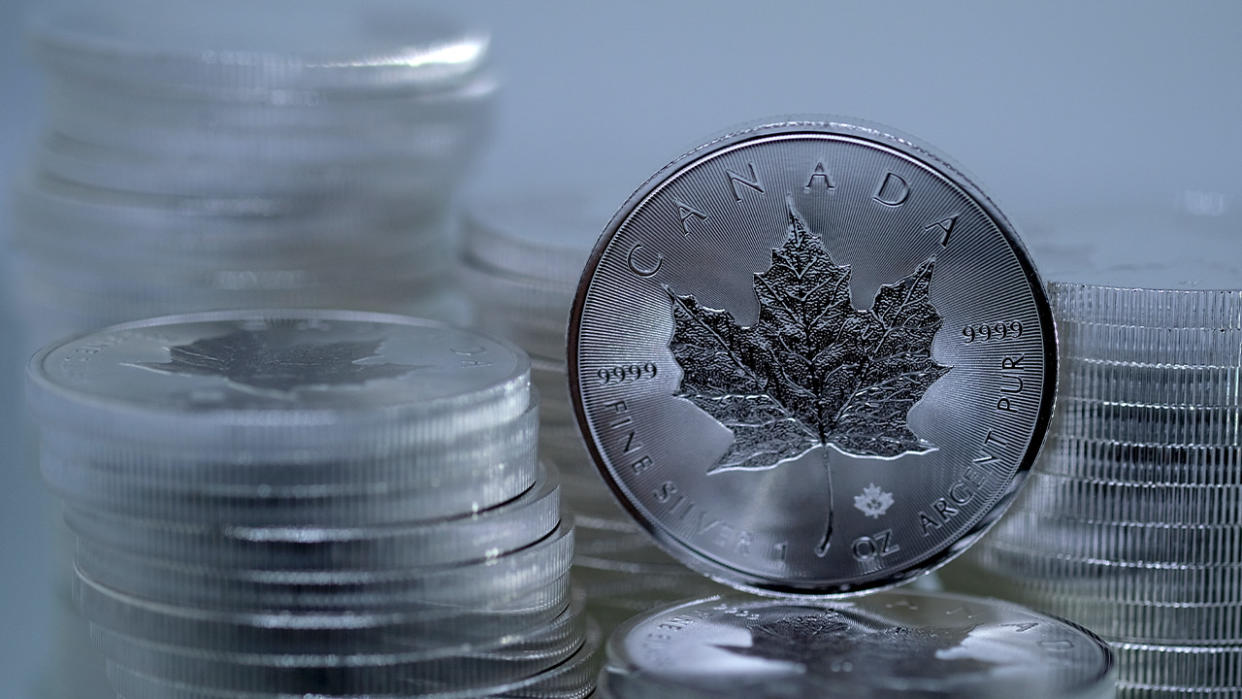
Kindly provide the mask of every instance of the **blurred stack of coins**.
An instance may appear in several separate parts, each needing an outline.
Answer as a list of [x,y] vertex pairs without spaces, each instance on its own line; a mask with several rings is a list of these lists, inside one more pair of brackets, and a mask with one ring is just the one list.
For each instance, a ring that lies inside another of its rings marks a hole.
[[716,699],[891,698],[895,697],[997,699],[1110,699],[1116,695],[1113,656],[1105,642],[1081,628],[999,600],[896,590],[839,602],[718,596],[682,602],[642,614],[621,625],[609,639],[599,681],[599,695],[608,699]]
[[558,475],[537,459],[538,422],[526,355],[517,347],[427,321],[382,314],[306,310],[198,314],[129,322],[41,350],[30,365],[29,401],[39,428],[39,462],[45,478],[64,503],[66,520],[77,537],[75,597],[108,664],[108,679],[122,697],[471,696],[580,697],[592,691],[600,633],[584,612],[584,597],[570,588],[573,526],[560,516]]
[[1075,214],[1061,228],[1032,231],[1028,239],[1047,273],[1060,344],[1061,372],[1057,416],[1023,493],[1003,521],[961,560],[941,571],[947,586],[1003,596],[1082,623],[1111,642],[1118,655],[1120,687],[1125,697],[1242,697],[1242,448],[1239,444],[1242,359],[1242,274],[1237,245],[1238,216],[1193,210],[1177,217],[1159,213],[1122,220]]
[[513,340],[532,356],[532,381],[541,392],[541,453],[558,465],[562,474],[567,505],[574,511],[576,529],[575,579],[587,593],[588,609],[608,629],[634,614],[673,600],[719,593],[725,589],[688,569],[652,544],[651,538],[616,502],[601,479],[583,445],[569,397],[565,334],[571,305],[585,260],[616,206],[583,194],[567,193],[555,198],[544,195],[477,203],[466,210],[463,223],[462,286],[473,301],[475,321],[488,333]]
[[[324,0],[251,3],[235,0],[207,4],[183,0],[122,0],[103,4],[75,1],[37,10],[28,29],[29,44],[47,75],[44,129],[14,192],[10,275],[25,355],[45,343],[103,325],[168,313],[228,308],[317,307],[395,311],[461,321],[467,307],[445,278],[456,246],[455,191],[487,140],[496,94],[486,36],[393,0],[340,3]],[[101,664],[73,641],[81,638],[80,626],[63,598],[58,609],[59,641],[53,681],[77,683],[59,694],[84,699],[101,683],[88,669]]]
[[40,13],[30,25],[30,43],[48,78],[44,131],[15,195],[15,295],[33,347],[86,328],[167,313],[247,307],[337,307],[404,312],[452,318],[462,314],[465,302],[445,291],[455,247],[454,194],[490,130],[496,84],[489,69],[487,37],[395,2],[211,2],[124,0],[114,3],[83,3]]

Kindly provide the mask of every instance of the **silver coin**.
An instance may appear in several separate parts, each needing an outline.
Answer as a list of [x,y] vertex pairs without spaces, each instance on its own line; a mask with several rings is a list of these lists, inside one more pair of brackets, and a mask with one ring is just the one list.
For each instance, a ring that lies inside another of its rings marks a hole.
[[1119,667],[1118,680],[1140,685],[1174,687],[1198,687],[1204,689],[1242,687],[1242,645],[1170,645],[1122,642],[1113,644]]
[[1242,687],[1218,688],[1195,686],[1157,685],[1147,685],[1139,683],[1120,681],[1116,684],[1118,691],[1117,696],[1126,699],[1242,699]]
[[[1214,290],[1200,289],[1154,289],[1127,285],[1122,287],[1054,282],[1049,283],[1050,300],[1056,309],[1058,321],[1071,321],[1136,327],[1142,329],[1155,327],[1174,328],[1212,328],[1237,329],[1242,327],[1242,297],[1237,288],[1238,275],[1234,275],[1227,289]],[[1202,251],[1194,250],[1195,255],[1202,255]],[[1234,263],[1231,258],[1226,264]]]
[[1062,554],[1080,558],[1092,558],[1117,562],[1177,565],[1236,564],[1242,561],[1242,525],[1212,525],[1180,526],[1157,523],[1137,524],[1059,517],[1056,512],[1019,510],[1014,509],[988,535],[988,541],[994,540],[1013,547],[1026,548],[1034,553]]
[[1046,593],[1006,584],[1003,580],[973,570],[951,577],[954,591],[1004,597],[1039,611],[1072,620],[1089,628],[1110,641],[1201,644],[1226,642],[1236,644],[1242,640],[1242,603],[1165,603],[1125,601],[1096,596],[1076,596],[1066,592]]
[[378,442],[372,435],[340,436],[331,452],[311,452],[301,442],[264,450],[260,460],[255,454],[221,453],[221,449],[208,449],[202,454],[183,447],[145,443],[125,435],[105,436],[45,425],[41,426],[41,461],[60,463],[59,469],[66,473],[91,474],[100,479],[134,480],[134,486],[184,496],[326,498],[369,492],[441,488],[503,475],[504,469],[533,471],[537,462],[536,446],[539,433],[539,403],[534,395],[525,413],[505,423],[428,437],[414,429]]
[[[1064,351],[1061,355],[1063,376],[1059,390],[1061,395],[1109,401],[1212,407],[1238,405],[1241,396],[1229,387],[1238,383],[1242,367],[1216,367],[1107,361],[1068,357]],[[1064,348],[1064,333],[1061,337]]]
[[363,435],[371,439],[420,433],[440,436],[518,418],[529,407],[529,364],[524,353],[512,345],[437,323],[390,315],[289,309],[268,311],[238,311],[165,317],[112,327],[48,347],[29,364],[30,405],[38,421],[106,435],[129,434],[142,443],[173,443],[231,454],[246,448],[296,443],[308,450],[326,448],[343,437]]
[[1165,483],[1132,483],[1069,477],[1037,470],[1031,476],[1015,507],[1025,511],[1036,511],[1069,518],[1122,523],[1145,523],[1171,525],[1242,525],[1242,485],[1193,485]]
[[527,679],[504,686],[488,688],[486,696],[498,699],[589,699],[595,690],[597,676],[601,662],[601,648],[605,640],[600,627],[592,617],[588,617],[584,643],[575,655],[553,668]]
[[1113,685],[1113,657],[1103,641],[1081,628],[1004,602],[953,595],[893,591],[839,603],[723,597],[685,602],[648,613],[622,625],[609,640],[602,677],[617,699],[660,696],[717,697],[978,697],[1097,697]]
[[1177,327],[1175,319],[1162,326],[1157,318],[1149,319],[1150,325],[1084,323],[1058,317],[1058,322],[1065,336],[1064,354],[1069,357],[1120,362],[1131,362],[1142,365],[1186,365],[1208,367],[1236,367],[1239,363],[1237,350],[1242,341],[1242,330],[1224,327],[1226,322],[1223,318],[1220,325],[1200,327]]
[[1133,442],[1149,442],[1180,445],[1234,445],[1242,443],[1242,406],[1217,407],[1177,406],[1113,402],[1084,398],[1063,396],[1058,408],[1057,422],[1053,429],[1059,434],[1098,440]]
[[570,568],[573,551],[572,521],[562,520],[558,529],[528,547],[492,559],[460,565],[432,566],[386,570],[329,568],[315,571],[273,571],[261,569],[223,569],[185,564],[180,565],[113,551],[102,551],[80,545],[74,558],[78,573],[102,585],[154,603],[242,611],[303,610],[337,611],[416,610],[499,597],[521,595],[560,579]]
[[527,309],[508,308],[490,305],[479,305],[477,312],[477,323],[490,333],[510,340],[520,345],[531,355],[544,361],[557,361],[563,356],[565,344],[565,313],[558,316],[541,317],[534,315]]
[[73,595],[76,605],[91,624],[155,644],[221,652],[250,653],[330,654],[346,647],[356,652],[380,654],[396,652],[413,638],[421,639],[430,647],[487,642],[507,633],[528,633],[530,629],[546,626],[564,613],[571,601],[570,575],[566,574],[535,589],[512,594],[497,594],[483,600],[453,603],[412,611],[379,610],[338,612],[281,610],[273,612],[220,611],[155,603],[130,596],[81,576],[74,579]]
[[[446,148],[444,153],[427,153],[407,148],[402,150],[386,139],[369,147],[377,153],[350,152],[342,145],[339,153],[325,152],[292,141],[279,150],[269,140],[236,138],[210,157],[195,158],[196,168],[185,168],[186,158],[170,152],[132,152],[86,144],[63,137],[48,137],[34,156],[34,169],[49,176],[84,185],[132,192],[177,195],[234,194],[311,196],[314,192],[366,187],[369,195],[396,196],[399,191],[417,197],[444,191],[458,182],[450,161],[454,155],[466,159],[462,148]],[[449,170],[441,173],[440,165]]]
[[[471,76],[486,63],[488,40],[484,33],[461,28],[442,18],[392,3],[373,1],[345,9],[330,2],[274,3],[260,8],[230,0],[207,12],[192,5],[174,8],[158,2],[132,0],[117,7],[82,7],[53,9],[34,16],[30,31],[35,52],[52,71],[109,81],[175,96],[192,95],[260,99],[273,89],[338,91],[340,95],[357,99],[375,91],[443,89]],[[299,32],[287,31],[291,16],[298,18]]]
[[215,566],[275,570],[321,570],[332,568],[385,570],[400,567],[457,564],[503,555],[538,541],[555,529],[560,519],[559,483],[554,471],[544,466],[535,485],[519,497],[498,506],[463,516],[426,522],[377,526],[333,526],[321,524],[288,527],[221,525],[216,526],[109,515],[86,510],[66,509],[65,519],[80,541],[103,550],[115,550],[169,561],[188,562]]
[[[396,237],[413,234],[414,240],[447,236],[443,207],[417,202],[377,207],[373,198],[357,195],[258,197],[165,196],[124,193],[83,186],[44,176],[29,175],[18,180],[13,201],[17,239],[25,248],[42,242],[45,248],[58,240],[71,250],[84,249],[117,257],[122,253],[158,256],[208,255],[234,259],[265,255],[291,260],[326,257],[350,243],[393,244]],[[31,241],[24,231],[33,231],[36,239]]]
[[1178,604],[1242,603],[1242,564],[1236,563],[1216,565],[1166,564],[1117,561],[1034,552],[1028,548],[1011,546],[1001,542],[986,541],[971,552],[969,561],[972,567],[986,571],[1004,584],[998,586],[998,590],[1008,587],[1035,592],[1126,601]]
[[[1046,211],[1028,226],[1028,241],[1046,276],[1057,287],[1110,287],[1109,294],[1171,299],[1177,292],[1242,288],[1242,270],[1236,233],[1242,221],[1237,213],[1209,194],[1200,197],[1189,191],[1170,207],[1152,203]],[[1111,311],[1107,305],[1094,308],[1094,314]],[[1159,306],[1153,304],[1147,314],[1150,319]],[[1181,323],[1194,316],[1182,315]]]
[[[560,291],[561,302],[555,306],[559,316],[567,314],[579,273],[600,230],[615,210],[616,202],[603,200],[586,192],[559,192],[554,196],[530,194],[510,195],[506,198],[474,202],[466,211],[463,235],[464,263],[500,276],[538,282]],[[507,299],[493,299],[492,302],[503,302]]]
[[1040,472],[1087,480],[1100,480],[1136,484],[1163,483],[1185,485],[1242,485],[1242,447],[1216,445],[1184,446],[1088,439],[1062,435],[1050,435],[1035,468]]
[[427,682],[464,690],[520,680],[564,662],[583,645],[586,630],[585,599],[577,594],[571,606],[559,617],[542,626],[532,628],[523,633],[497,634],[492,640],[466,644],[435,644],[436,639],[393,638],[391,652],[383,654],[362,653],[345,646],[326,654],[291,654],[275,649],[267,653],[203,652],[161,644],[155,644],[98,628],[91,632],[109,658],[117,663],[152,676],[214,688],[285,693],[289,695],[317,694],[328,688],[359,695],[376,694],[385,696],[413,694],[408,687]]
[[[408,680],[406,692],[401,696],[425,699],[478,699],[484,697],[494,697],[498,699],[586,699],[594,691],[602,636],[598,625],[588,618],[586,624],[585,639],[575,653],[564,661],[539,673],[514,681],[485,687],[455,688],[442,682]],[[290,695],[265,692],[236,691],[198,687],[191,684],[174,682],[132,670],[116,663],[108,663],[108,678],[127,699],[168,699],[171,695],[183,699],[284,699]],[[358,695],[319,688],[313,695],[322,699],[352,699]]]
[[895,585],[949,560],[994,522],[1020,484],[1046,429],[1057,379],[1054,327],[1041,283],[1012,228],[987,197],[955,168],[916,141],[857,123],[809,122],[766,123],[721,137],[669,164],[631,197],[605,230],[582,277],[569,327],[571,390],[584,436],[607,482],[659,543],[689,565],[735,586],[787,593],[849,593]]

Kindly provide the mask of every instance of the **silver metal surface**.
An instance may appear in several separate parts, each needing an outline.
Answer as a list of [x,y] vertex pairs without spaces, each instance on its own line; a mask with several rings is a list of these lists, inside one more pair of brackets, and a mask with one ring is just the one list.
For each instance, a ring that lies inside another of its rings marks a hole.
[[[306,440],[319,433],[338,445],[360,437],[379,437],[375,430],[443,438],[454,432],[503,422],[521,415],[529,405],[529,364],[523,352],[512,345],[429,321],[382,314],[291,309],[287,310],[224,312],[173,316],[121,325],[52,346],[33,358],[29,368],[31,409],[42,422],[103,434],[125,434],[147,445],[178,440],[207,444],[203,457],[220,448],[237,449],[251,435],[270,444],[287,440],[295,429]],[[311,443],[296,442],[305,450]]]
[[988,698],[1013,697],[1052,699],[1107,696],[1113,682],[1113,656],[1101,640],[1079,627],[1004,602],[953,595],[892,591],[837,603],[717,597],[681,603],[647,613],[621,626],[608,642],[602,680],[615,697],[851,697]]
[[1047,427],[1056,379],[1055,335],[1042,285],[1011,226],[985,195],[954,167],[914,140],[853,122],[765,123],[717,138],[664,167],[626,202],[602,235],[582,277],[569,327],[570,387],[579,423],[599,468],[618,497],[663,547],[694,568],[737,587],[792,594],[845,594],[891,586],[935,567],[956,555],[994,522],[1019,486]]

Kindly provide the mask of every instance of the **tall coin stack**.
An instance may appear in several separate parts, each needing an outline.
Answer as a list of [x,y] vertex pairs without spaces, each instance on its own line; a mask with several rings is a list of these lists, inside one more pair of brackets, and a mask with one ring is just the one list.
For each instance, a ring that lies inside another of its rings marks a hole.
[[399,316],[341,311],[252,311],[174,316],[116,326],[44,349],[31,361],[29,399],[39,430],[40,468],[65,505],[67,522],[77,536],[75,597],[107,659],[111,685],[123,697],[437,696],[581,697],[591,692],[600,635],[568,581],[574,541],[571,523],[560,518],[558,476],[537,459],[537,406],[530,391],[528,358],[518,348],[472,333]]
[[125,0],[117,3],[81,3],[39,15],[30,25],[29,40],[48,77],[45,127],[15,198],[15,285],[32,346],[101,325],[167,313],[250,307],[342,307],[452,317],[464,306],[446,291],[444,271],[453,258],[453,194],[485,142],[490,126],[496,84],[489,69],[487,36],[393,2],[278,2]]
[[[474,302],[476,322],[487,332],[514,340],[532,356],[532,380],[541,394],[541,453],[561,467],[567,503],[575,514],[576,535],[575,578],[585,591],[592,614],[608,629],[636,613],[688,596],[716,594],[725,589],[686,568],[653,545],[649,536],[617,504],[596,471],[582,443],[569,397],[565,353],[565,332],[571,303],[585,262],[596,239],[614,208],[584,194],[567,194],[555,199],[546,196],[481,203],[469,208],[464,217],[462,274],[463,286]],[[636,377],[643,367],[632,367]]]
[[1121,697],[1242,697],[1242,448],[1239,444],[1240,380],[1242,369],[1242,271],[1238,264],[1237,219],[1218,209],[1190,209],[1197,216],[1157,214],[1130,220],[1074,214],[1075,225],[1030,234],[1034,249],[1051,279],[1050,294],[1059,330],[1061,366],[1058,413],[1029,482],[1006,518],[981,543],[941,573],[948,586],[1009,598],[1086,625],[1111,642],[1118,656]]

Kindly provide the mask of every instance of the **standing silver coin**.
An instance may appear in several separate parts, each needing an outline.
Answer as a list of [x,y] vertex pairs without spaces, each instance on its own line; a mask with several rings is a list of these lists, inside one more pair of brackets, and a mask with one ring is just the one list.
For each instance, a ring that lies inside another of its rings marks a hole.
[[663,547],[697,570],[735,587],[789,594],[846,594],[892,586],[938,566],[961,552],[998,518],[1023,480],[1046,430],[1056,386],[1055,334],[1042,284],[1013,229],[988,198],[954,167],[919,143],[875,127],[849,123],[800,121],[763,124],[718,138],[671,163],[633,194],[608,225],[584,270],[571,315],[568,348],[570,387],[579,424],[598,467],[618,498]]

